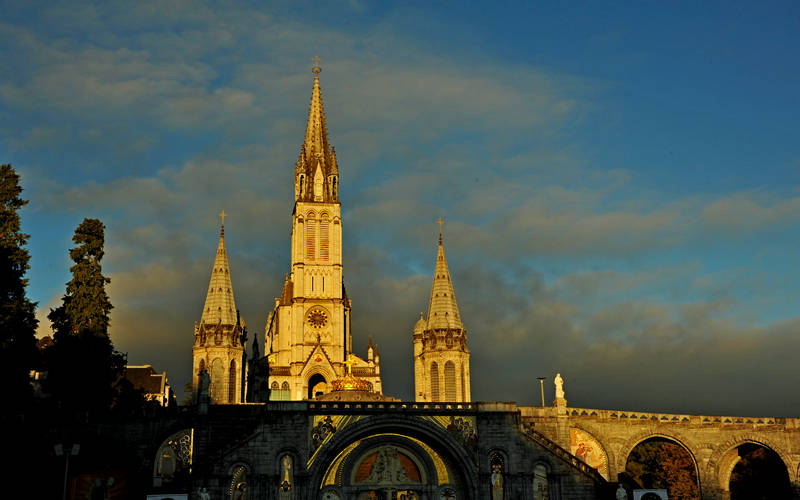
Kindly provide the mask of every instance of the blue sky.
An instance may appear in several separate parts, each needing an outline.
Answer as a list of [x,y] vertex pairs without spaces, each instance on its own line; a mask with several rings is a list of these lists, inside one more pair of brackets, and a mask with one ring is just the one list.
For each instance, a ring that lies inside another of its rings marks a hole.
[[288,265],[288,235],[292,202],[291,172],[301,144],[312,83],[311,56],[322,57],[321,81],[330,136],[340,162],[345,244],[345,279],[354,308],[354,344],[364,352],[368,334],[380,344],[386,393],[402,397],[412,394],[411,327],[428,303],[439,215],[445,219],[446,250],[472,354],[474,400],[539,401],[532,379],[563,373],[568,401],[574,406],[720,414],[799,415],[795,354],[800,346],[800,232],[800,6],[796,3],[576,3],[559,7],[519,3],[372,3],[353,1],[325,3],[70,3],[0,2],[0,159],[20,171],[29,203],[22,213],[32,255],[29,294],[39,303],[42,334],[48,332],[47,310],[57,304],[67,282],[72,231],[84,217],[100,217],[107,226],[106,271],[111,278],[112,339],[133,363],[151,362],[179,387],[189,378],[193,322],[199,319],[217,240],[219,211],[227,211],[226,232],[236,299],[252,335],[259,335]]

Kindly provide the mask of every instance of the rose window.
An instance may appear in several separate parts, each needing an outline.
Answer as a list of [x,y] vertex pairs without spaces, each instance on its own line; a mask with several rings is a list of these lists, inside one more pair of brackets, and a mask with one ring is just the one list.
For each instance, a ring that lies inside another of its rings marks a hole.
[[308,318],[308,323],[313,327],[318,329],[324,327],[327,323],[327,315],[324,311],[320,310],[314,310],[309,313]]

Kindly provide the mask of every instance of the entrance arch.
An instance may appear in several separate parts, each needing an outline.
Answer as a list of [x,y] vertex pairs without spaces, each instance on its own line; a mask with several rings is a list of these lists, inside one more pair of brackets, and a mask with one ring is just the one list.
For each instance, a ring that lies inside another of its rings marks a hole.
[[308,399],[312,399],[327,392],[327,382],[324,376],[320,373],[316,373],[309,378],[308,383],[308,393],[307,395]]
[[[475,490],[477,473],[473,460],[459,443],[454,442],[444,430],[420,418],[376,416],[365,421],[355,422],[337,430],[330,441],[323,444],[314,454],[309,470],[311,478],[310,484],[315,493],[310,492],[309,498],[332,499],[369,498],[372,491],[378,499],[390,491],[398,498],[426,498],[433,499],[448,498],[470,500]],[[394,471],[390,475],[383,471]]]

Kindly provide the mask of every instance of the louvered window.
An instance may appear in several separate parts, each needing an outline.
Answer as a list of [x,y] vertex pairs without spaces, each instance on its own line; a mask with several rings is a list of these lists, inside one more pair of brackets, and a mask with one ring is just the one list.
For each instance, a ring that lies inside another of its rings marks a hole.
[[439,383],[438,366],[436,362],[432,362],[430,370],[430,383],[431,401],[440,401],[439,387]]
[[315,258],[316,236],[316,221],[313,219],[306,219],[306,259],[312,262]]
[[456,381],[455,366],[452,361],[447,361],[445,365],[444,373],[445,377],[445,401],[452,402],[456,401]]
[[321,260],[325,261],[329,261],[329,220],[327,215],[323,213],[320,223],[320,232],[319,236],[320,248],[319,255]]

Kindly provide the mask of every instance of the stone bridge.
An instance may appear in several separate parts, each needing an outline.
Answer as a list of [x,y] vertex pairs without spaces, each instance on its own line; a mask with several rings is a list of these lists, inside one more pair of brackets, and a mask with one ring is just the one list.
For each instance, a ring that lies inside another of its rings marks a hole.
[[596,453],[598,462],[605,462],[602,471],[609,481],[617,481],[619,472],[624,472],[629,454],[639,443],[652,438],[666,439],[683,447],[695,463],[700,492],[703,499],[730,499],[729,483],[734,467],[739,460],[738,447],[750,443],[764,447],[776,453],[786,466],[795,497],[800,499],[800,418],[719,416],[657,413],[567,407],[566,400],[560,399],[552,407],[519,407],[522,423],[525,429],[543,434],[564,448],[575,453],[576,438],[586,440],[601,448],[603,457]]

